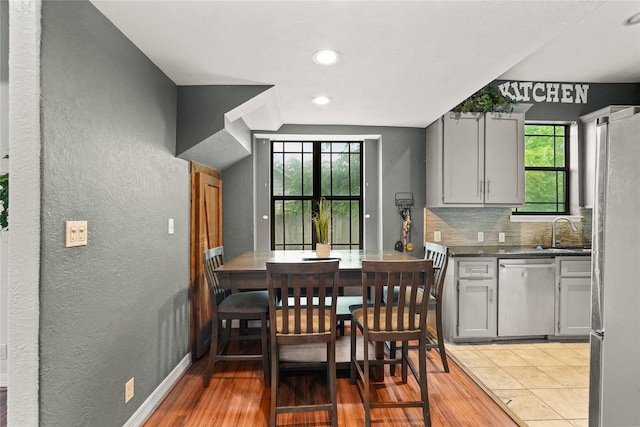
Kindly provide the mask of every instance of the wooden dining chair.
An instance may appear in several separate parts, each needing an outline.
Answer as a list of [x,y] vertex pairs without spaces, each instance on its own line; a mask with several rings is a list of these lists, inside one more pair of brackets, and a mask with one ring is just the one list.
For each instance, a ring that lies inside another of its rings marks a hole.
[[[208,387],[216,362],[240,360],[246,361],[253,360],[262,360],[264,379],[266,384],[270,385],[268,342],[268,321],[269,300],[267,291],[252,291],[231,293],[220,286],[217,270],[224,262],[224,250],[222,245],[205,251],[205,272],[209,286],[211,311],[211,322],[212,328],[208,364],[203,379],[204,387]],[[261,354],[227,354],[229,342],[231,338],[244,339],[261,339]],[[233,320],[238,320],[241,327],[251,320],[260,321],[260,335],[245,334],[241,329],[237,336],[231,337],[231,325]],[[220,345],[219,344],[220,335],[222,335]]]
[[[371,425],[371,408],[392,408],[421,407],[426,427],[431,425],[427,384],[426,351],[418,351],[418,369],[408,358],[408,341],[417,340],[421,349],[427,344],[427,322],[428,300],[421,295],[428,295],[433,282],[433,262],[429,260],[368,261],[362,260],[362,277],[363,295],[370,289],[370,301],[367,305],[363,296],[363,306],[352,309],[351,342],[351,359],[350,382],[355,385],[358,377],[362,383],[361,395],[364,401],[365,423],[367,427]],[[407,383],[408,367],[419,384],[420,400],[371,400],[370,366],[402,364],[402,383]],[[390,353],[388,358],[369,360],[369,343],[401,342],[401,355],[399,359]],[[358,350],[356,347],[358,330],[363,335],[363,361],[357,359]],[[385,298],[388,293],[398,295],[398,298]]]
[[[434,282],[429,296],[429,300],[427,320],[427,334],[428,341],[424,348],[428,351],[435,349],[440,357],[445,373],[449,373],[449,369],[444,342],[444,338],[442,322],[442,300],[443,290],[449,257],[448,247],[435,243],[425,242],[425,259],[429,259],[433,261],[434,275]],[[392,342],[390,345],[390,351],[395,355],[396,345]],[[417,349],[418,345],[410,345],[408,349]],[[391,365],[391,374],[394,375],[395,367]]]
[[[275,427],[278,414],[287,413],[322,411],[329,411],[332,426],[337,427],[336,372],[336,358],[335,354],[336,336],[336,310],[335,297],[337,293],[339,261],[335,260],[328,261],[284,262],[267,262],[267,281],[269,296],[270,337],[271,347],[271,403],[270,426]],[[279,406],[277,401],[280,370],[280,351],[283,346],[309,346],[318,343],[326,344],[328,403]],[[290,296],[281,299],[280,296]]]
[[[431,289],[429,300],[429,311],[427,321],[428,342],[426,346],[426,350],[436,349],[441,359],[444,371],[449,374],[449,369],[444,342],[444,338],[442,320],[443,315],[442,310],[443,303],[442,298],[445,279],[449,258],[449,252],[448,247],[435,243],[427,242],[425,245],[425,259],[430,259],[433,261],[434,273],[434,284]],[[435,326],[433,322],[435,316]]]

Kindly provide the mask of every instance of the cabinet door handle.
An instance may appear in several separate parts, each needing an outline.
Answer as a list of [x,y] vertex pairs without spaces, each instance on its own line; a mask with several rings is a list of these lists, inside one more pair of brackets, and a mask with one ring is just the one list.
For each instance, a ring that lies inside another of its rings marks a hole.
[[493,300],[493,289],[489,289],[489,302],[491,302],[492,304]]
[[489,194],[490,190],[490,181],[487,181],[486,186],[486,193]]
[[483,192],[483,184],[484,184],[483,180],[480,180],[479,185],[479,193],[482,194]]

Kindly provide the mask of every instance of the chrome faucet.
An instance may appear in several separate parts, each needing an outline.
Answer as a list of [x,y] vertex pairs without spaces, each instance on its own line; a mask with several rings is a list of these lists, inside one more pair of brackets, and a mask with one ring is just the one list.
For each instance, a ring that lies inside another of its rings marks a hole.
[[552,222],[552,243],[551,247],[556,249],[556,244],[560,242],[560,240],[556,240],[556,225],[559,220],[565,220],[570,224],[572,232],[577,232],[578,230],[576,226],[572,220],[570,218],[562,216],[560,216],[555,218]]

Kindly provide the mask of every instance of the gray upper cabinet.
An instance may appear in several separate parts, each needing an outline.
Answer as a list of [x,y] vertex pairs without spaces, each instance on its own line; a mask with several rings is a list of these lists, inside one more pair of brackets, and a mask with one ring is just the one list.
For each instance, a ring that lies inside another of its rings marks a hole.
[[456,207],[489,205],[494,206],[520,206],[524,204],[524,113],[501,114],[497,113],[448,113],[429,126],[426,131],[427,189],[427,207]]
[[448,114],[443,117],[443,175],[442,190],[444,203],[467,203],[480,204],[484,202],[484,191],[483,186],[485,170],[485,118],[483,114],[466,114],[458,116],[454,114]]

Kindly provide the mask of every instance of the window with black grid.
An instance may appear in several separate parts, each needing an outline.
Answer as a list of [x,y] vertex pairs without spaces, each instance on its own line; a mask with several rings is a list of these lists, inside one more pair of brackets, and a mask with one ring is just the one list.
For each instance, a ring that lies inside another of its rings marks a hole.
[[271,248],[280,250],[295,249],[311,250],[315,248],[316,239],[311,218],[316,211],[321,197],[325,199],[331,213],[330,243],[333,249],[362,249],[363,232],[362,211],[362,142],[318,141],[272,141],[271,162],[272,175],[271,214]]
[[514,208],[514,213],[527,214],[568,214],[569,205],[569,126],[564,124],[526,123],[525,128],[525,198],[526,206]]

